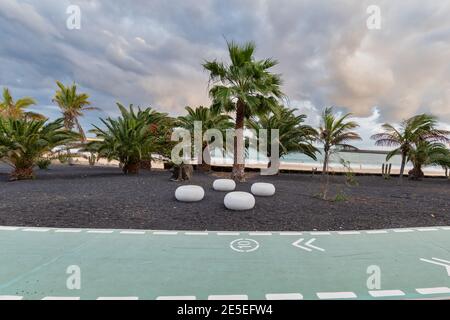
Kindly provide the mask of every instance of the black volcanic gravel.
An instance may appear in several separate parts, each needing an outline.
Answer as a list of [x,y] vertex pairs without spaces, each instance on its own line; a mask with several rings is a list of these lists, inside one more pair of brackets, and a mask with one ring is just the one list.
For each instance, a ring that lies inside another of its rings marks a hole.
[[321,189],[321,177],[304,174],[282,174],[270,177],[249,173],[248,182],[238,185],[237,190],[249,191],[252,182],[272,182],[277,188],[276,196],[268,198],[256,197],[256,206],[252,211],[236,212],[226,210],[223,204],[224,193],[213,191],[211,186],[214,179],[223,174],[216,173],[206,174],[195,172],[193,180],[189,183],[204,186],[206,195],[202,202],[194,203],[180,203],[174,199],[174,190],[183,183],[172,182],[168,171],[141,172],[139,176],[124,176],[117,167],[53,166],[48,171],[36,170],[37,180],[8,182],[8,167],[0,167],[0,226],[37,226],[54,227],[183,230],[265,230],[278,231],[378,229],[387,228],[436,226],[450,225],[450,181],[445,179],[429,178],[419,182],[405,180],[402,186],[398,185],[398,179],[385,180],[377,176],[357,176],[359,186],[351,187],[345,186],[345,176],[332,176],[330,187],[332,196],[342,190],[348,200],[338,202],[318,200],[315,196]]

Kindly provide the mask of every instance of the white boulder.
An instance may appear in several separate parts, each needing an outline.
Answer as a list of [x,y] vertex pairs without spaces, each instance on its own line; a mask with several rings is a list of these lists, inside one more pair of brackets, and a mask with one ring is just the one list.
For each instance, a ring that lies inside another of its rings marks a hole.
[[273,184],[269,183],[253,183],[251,187],[251,192],[256,196],[265,196],[265,197],[269,196],[273,196],[275,193],[275,187]]
[[237,192],[231,192],[227,194],[226,195],[224,199],[224,204],[227,209],[231,210],[240,211],[253,209],[255,205],[255,199],[253,195],[249,193],[245,192],[241,192],[235,191]]
[[205,193],[202,187],[201,186],[191,185],[185,185],[177,188],[175,192],[175,197],[178,201],[185,202],[196,202],[202,200],[204,197]]
[[236,186],[236,184],[234,180],[230,179],[216,179],[213,183],[213,189],[217,191],[231,191],[235,190]]

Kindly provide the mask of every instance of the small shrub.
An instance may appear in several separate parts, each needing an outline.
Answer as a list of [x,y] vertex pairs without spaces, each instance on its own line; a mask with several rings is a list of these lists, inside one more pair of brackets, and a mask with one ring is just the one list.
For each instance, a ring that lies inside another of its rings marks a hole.
[[51,161],[50,159],[42,158],[38,160],[37,159],[36,165],[37,165],[39,169],[44,170],[48,170],[49,167],[51,163]]
[[346,195],[344,194],[342,190],[340,190],[336,195],[334,199],[334,202],[340,202],[347,201],[348,199]]

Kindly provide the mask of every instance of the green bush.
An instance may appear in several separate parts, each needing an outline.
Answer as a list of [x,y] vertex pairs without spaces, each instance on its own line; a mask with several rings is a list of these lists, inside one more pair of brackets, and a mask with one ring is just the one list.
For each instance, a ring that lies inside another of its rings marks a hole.
[[43,170],[47,170],[51,164],[51,160],[50,159],[42,158],[38,160],[37,159],[36,165],[37,165],[39,169]]

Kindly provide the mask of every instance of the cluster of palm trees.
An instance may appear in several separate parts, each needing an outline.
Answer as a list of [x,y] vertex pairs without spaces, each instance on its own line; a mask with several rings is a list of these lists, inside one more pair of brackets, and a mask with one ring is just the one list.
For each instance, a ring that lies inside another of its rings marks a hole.
[[[274,59],[255,60],[255,45],[251,42],[241,46],[231,41],[228,45],[229,62],[207,61],[202,65],[210,75],[209,92],[212,102],[210,107],[186,108],[187,115],[174,118],[150,108],[135,110],[132,105],[127,108],[117,103],[121,115],[117,118],[100,119],[104,127],[95,126],[91,131],[98,139],[88,142],[79,120],[84,111],[93,110],[87,94],[77,92],[77,85],[66,86],[58,82],[53,102],[59,106],[62,114],[61,119],[49,123],[45,116],[27,111],[28,107],[36,103],[32,98],[25,98],[14,101],[8,89],[3,90],[3,100],[0,104],[0,159],[14,167],[12,175],[13,179],[25,179],[33,177],[33,167],[41,156],[57,147],[72,146],[76,143],[83,149],[106,159],[119,161],[125,174],[138,173],[144,163],[150,164],[154,156],[168,160],[174,143],[171,139],[173,128],[182,127],[194,133],[196,120],[201,122],[203,132],[209,129],[217,129],[224,132],[231,128],[235,129],[232,178],[237,181],[245,181],[244,153],[238,151],[246,148],[243,129],[251,129],[257,133],[264,128],[270,135],[271,129],[279,129],[278,141],[280,157],[292,152],[301,152],[314,159],[319,152],[317,146],[323,146],[323,173],[328,174],[330,157],[334,151],[356,149],[351,143],[362,138],[355,131],[359,124],[351,120],[351,114],[342,115],[329,108],[324,110],[320,127],[316,129],[305,124],[306,117],[283,105],[284,95],[281,90],[281,76],[269,70],[278,64]],[[396,147],[387,155],[387,160],[399,153],[402,157],[400,178],[404,176],[405,163],[410,162],[415,166],[408,175],[416,179],[423,176],[422,167],[426,165],[439,165],[445,168],[450,168],[450,154],[447,147],[449,132],[437,128],[437,119],[430,115],[422,114],[403,121],[399,127],[384,123],[382,132],[372,137],[378,146]],[[207,139],[194,149],[201,161],[198,166],[208,171],[212,139]],[[273,139],[269,136],[266,156],[270,159]]]
[[[44,155],[51,154],[55,148],[65,148],[69,150],[74,143],[85,140],[85,135],[79,121],[84,111],[96,109],[90,106],[89,96],[84,93],[78,94],[76,85],[65,86],[61,83],[57,82],[58,89],[55,94],[53,101],[58,105],[62,113],[62,117],[54,121],[49,121],[44,115],[29,111],[29,107],[37,103],[34,99],[27,97],[19,99],[15,101],[7,88],[3,88],[3,98],[0,102],[0,160],[12,166],[11,180],[30,179],[34,177],[33,168]],[[75,125],[79,131],[74,131]]]

